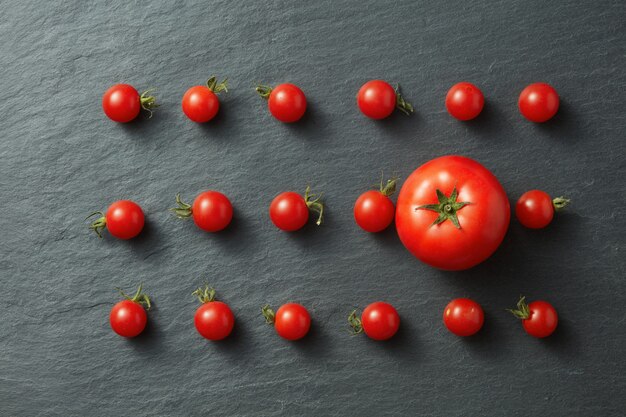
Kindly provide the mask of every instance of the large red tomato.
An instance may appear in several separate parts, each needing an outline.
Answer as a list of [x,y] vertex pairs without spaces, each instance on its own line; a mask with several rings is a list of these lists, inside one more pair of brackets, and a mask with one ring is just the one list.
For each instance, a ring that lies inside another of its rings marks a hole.
[[412,173],[403,184],[396,205],[396,225],[399,237],[407,249],[420,260],[432,266],[446,270],[462,270],[470,268],[485,260],[498,248],[504,237],[508,228],[510,217],[510,206],[505,191],[495,176],[483,166],[474,160],[460,156],[443,156],[427,162]]

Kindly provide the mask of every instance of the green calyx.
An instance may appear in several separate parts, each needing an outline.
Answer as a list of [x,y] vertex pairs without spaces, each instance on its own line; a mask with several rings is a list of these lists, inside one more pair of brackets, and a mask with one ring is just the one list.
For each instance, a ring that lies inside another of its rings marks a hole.
[[348,319],[347,319],[349,324],[352,328],[352,334],[356,335],[362,333],[363,331],[362,323],[360,319],[358,318],[356,309],[349,314]]
[[267,324],[274,324],[275,320],[275,314],[273,310],[271,309],[269,305],[264,305],[261,309],[263,315],[265,319]]
[[422,205],[416,208],[416,210],[421,209],[429,210],[438,213],[438,216],[431,226],[438,225],[449,219],[457,229],[461,229],[457,215],[457,212],[465,206],[472,203],[468,202],[457,202],[458,194],[457,188],[455,186],[450,196],[448,197],[441,191],[437,188],[436,192],[438,200],[437,204]]
[[176,202],[178,206],[170,209],[169,210],[175,213],[176,216],[181,219],[186,219],[192,216],[193,212],[192,205],[186,203],[182,201],[179,192],[176,196]]
[[197,296],[200,302],[202,303],[206,303],[215,301],[215,297],[216,293],[215,289],[214,289],[207,284],[206,284],[204,288],[199,287],[191,294]]
[[100,216],[88,227],[92,230],[97,234],[99,238],[103,238],[100,232],[106,228],[106,218],[105,216],[102,212],[98,211],[89,215],[85,220],[87,220],[92,217],[96,215]]
[[273,89],[269,86],[265,85],[259,85],[255,88],[257,92],[262,98],[263,98],[267,100],[269,97]]
[[148,89],[142,93],[140,97],[140,101],[141,107],[145,110],[149,112],[149,118],[152,118],[153,110],[160,106],[156,102],[156,98],[150,94],[156,90],[154,89]]
[[228,80],[226,77],[221,83],[218,83],[217,78],[216,76],[211,76],[208,80],[206,84],[207,88],[216,94],[218,94],[222,92],[228,92],[227,86]]
[[397,182],[399,178],[395,176],[387,180],[386,184],[385,185],[384,178],[384,174],[381,174],[381,179],[379,189],[382,194],[388,197],[394,194],[396,190]]
[[568,205],[569,205],[570,201],[569,199],[562,197],[557,197],[552,200],[553,206],[556,211],[558,211],[564,208]]
[[304,198],[306,204],[309,209],[314,211],[314,212],[318,213],[318,218],[316,222],[318,226],[322,224],[323,220],[324,205],[321,201],[322,193],[318,194],[311,194],[310,186],[306,186]]
[[141,283],[138,288],[135,294],[131,297],[124,293],[120,288],[116,288],[122,296],[126,299],[139,304],[145,305],[147,310],[151,308],[151,301],[148,295],[147,295],[142,292],[142,288],[143,284]]
[[525,297],[521,296],[517,304],[517,309],[506,309],[512,314],[519,319],[525,320],[529,318],[530,316],[530,311],[528,306],[526,302],[525,301]]
[[395,89],[396,95],[396,108],[401,111],[407,116],[414,112],[414,109],[412,105],[407,101],[403,98],[400,92],[400,88],[399,84],[398,84]]

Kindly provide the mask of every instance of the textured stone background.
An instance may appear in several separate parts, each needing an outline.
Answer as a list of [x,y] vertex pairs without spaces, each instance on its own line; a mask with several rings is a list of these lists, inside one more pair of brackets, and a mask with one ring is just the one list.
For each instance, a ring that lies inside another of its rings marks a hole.
[[[42,2],[1,0],[0,85],[0,228],[0,414],[4,416],[223,415],[375,416],[392,415],[623,415],[626,406],[624,208],[626,4],[622,1],[565,2],[492,0],[476,2],[406,1],[389,2],[324,0],[307,2],[181,1]],[[571,197],[574,204],[545,231],[529,231],[513,220],[502,248],[485,264],[462,273],[443,273],[421,264],[402,247],[393,229],[375,237],[356,228],[351,211],[355,198],[377,180],[381,169],[406,177],[418,164],[450,152],[479,159],[498,176],[513,201],[529,187]],[[295,234],[279,233],[266,215],[269,202],[280,190],[303,190],[307,183],[327,193],[327,223]],[[208,188],[224,191],[233,201],[237,218],[225,233],[209,235],[167,213],[177,191],[189,199]],[[142,205],[149,221],[142,237],[129,242],[98,238],[88,230],[83,217],[119,198],[132,198]],[[232,306],[238,319],[234,336],[222,343],[207,343],[194,332],[192,317],[197,304],[190,292],[207,279]],[[161,105],[154,117],[123,126],[107,121],[100,108],[101,94],[114,82],[129,82],[141,89],[156,87]],[[353,97],[361,84],[374,76],[401,83],[405,95],[416,107],[416,115],[375,122],[360,116]],[[115,285],[131,291],[141,280],[156,302],[146,334],[130,342],[114,335],[108,325],[109,308],[118,300]],[[348,335],[346,313],[379,298],[394,303],[403,317],[401,333],[387,344]],[[179,108],[183,91],[214,73],[232,80],[217,121],[202,127],[187,121]],[[296,82],[307,94],[311,106],[303,122],[288,127],[273,120],[252,88],[258,82],[275,83]],[[505,310],[522,294],[552,301],[562,316],[558,331],[547,341],[532,340]],[[310,336],[300,343],[286,343],[263,323],[258,307],[292,300],[308,305],[315,321]],[[552,83],[563,97],[559,116],[545,125],[530,124],[517,113],[516,98],[526,84],[539,80]],[[441,323],[442,309],[451,298],[468,295],[484,305],[486,325],[480,335],[464,341],[449,334]],[[472,123],[459,123],[446,114],[443,101],[447,88],[464,79],[481,86],[488,100],[483,114]]]

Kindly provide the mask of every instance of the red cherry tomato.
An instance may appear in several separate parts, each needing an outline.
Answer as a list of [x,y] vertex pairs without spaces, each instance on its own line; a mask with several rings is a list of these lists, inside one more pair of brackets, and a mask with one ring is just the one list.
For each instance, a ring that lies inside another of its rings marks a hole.
[[533,122],[541,123],[551,119],[557,113],[559,106],[559,98],[558,94],[554,88],[548,84],[544,83],[535,83],[528,86],[521,92],[518,103],[521,114],[527,119]]
[[307,105],[306,96],[300,88],[293,84],[285,83],[272,88],[267,86],[261,86],[257,87],[257,92],[264,98],[268,100],[268,106],[271,113],[275,118],[285,123],[291,123],[300,120],[305,113]]
[[176,196],[177,207],[170,209],[180,218],[186,218],[193,217],[194,222],[199,228],[208,232],[217,232],[222,230],[230,224],[233,216],[233,208],[229,199],[222,193],[215,191],[206,191],[197,196],[192,206],[181,200],[180,195]]
[[117,122],[124,123],[131,121],[137,117],[142,107],[152,115],[152,109],[157,107],[155,98],[149,95],[149,91],[144,92],[141,96],[133,86],[126,84],[116,84],[108,89],[104,94],[102,100],[102,106],[105,113],[110,119]]
[[97,214],[101,216],[89,227],[93,230],[101,237],[100,231],[106,228],[112,236],[121,239],[130,239],[138,235],[143,228],[145,220],[143,211],[139,205],[132,201],[128,200],[120,200],[110,205],[105,215],[100,212],[93,213],[90,217]]
[[354,208],[354,216],[357,223],[363,230],[370,232],[379,232],[385,229],[392,223],[395,213],[395,207],[389,196],[395,192],[397,178],[386,181],[388,185],[384,185],[381,179],[380,190],[371,190],[364,193],[357,199]]
[[516,215],[521,224],[529,228],[537,229],[546,227],[552,221],[555,211],[562,209],[569,203],[569,200],[562,197],[552,199],[546,192],[539,190],[532,190],[523,194],[518,201],[515,209]]
[[396,108],[408,115],[413,112],[413,108],[411,104],[405,101],[399,93],[387,82],[380,80],[371,80],[364,84],[360,89],[357,95],[357,103],[359,108],[364,115],[373,119],[383,119],[391,115]]
[[319,214],[317,224],[320,225],[323,219],[323,205],[320,201],[321,195],[310,194],[310,188],[307,187],[304,197],[297,193],[293,192],[285,192],[280,194],[274,198],[270,206],[269,212],[271,220],[277,228],[286,231],[295,231],[300,229],[307,223],[309,216],[309,209],[316,211]]
[[197,330],[204,338],[215,341],[223,339],[230,335],[234,327],[235,319],[230,307],[226,304],[220,301],[215,301],[215,291],[207,286],[203,289],[199,288],[192,294],[197,295],[202,304],[196,311],[194,318],[194,323]]
[[263,313],[268,323],[273,323],[276,331],[282,338],[289,340],[297,340],[302,338],[309,332],[311,321],[310,315],[304,306],[294,303],[289,303],[281,306],[275,313],[267,306],[262,307]]
[[363,312],[360,321],[356,316],[356,311],[352,312],[348,319],[350,324],[356,333],[364,332],[370,338],[376,340],[387,340],[394,336],[398,331],[400,323],[400,318],[395,308],[390,304],[383,302],[374,302],[366,307]]
[[109,320],[112,329],[121,336],[131,338],[136,336],[144,331],[147,321],[147,314],[142,304],[145,304],[149,309],[151,305],[149,297],[141,292],[143,287],[140,285],[136,294],[132,298],[126,295],[122,291],[122,294],[126,299],[115,304],[110,313]]
[[555,330],[558,324],[558,315],[555,308],[549,303],[544,301],[534,301],[527,305],[524,296],[518,302],[517,309],[510,310],[517,318],[521,319],[524,330],[530,335],[539,338],[543,338],[552,334]]
[[474,160],[460,156],[444,156],[430,161],[420,167],[411,174],[404,183],[397,199],[395,222],[399,237],[406,248],[416,257],[429,265],[446,270],[463,270],[474,266],[485,260],[498,248],[504,237],[508,228],[510,217],[510,205],[505,192],[495,176],[483,166]]
[[459,120],[465,121],[473,119],[481,113],[484,105],[484,96],[480,89],[468,82],[460,82],[451,87],[446,96],[445,104],[449,114]]
[[217,94],[223,91],[227,91],[227,79],[218,84],[216,77],[211,77],[205,86],[194,86],[187,90],[182,100],[182,109],[186,116],[191,120],[198,123],[208,122],[216,116],[219,110],[220,104]]
[[445,325],[449,331],[458,336],[470,336],[476,333],[482,328],[484,321],[484,313],[480,305],[471,299],[463,298],[459,298],[451,301],[446,307],[443,314],[443,320]]

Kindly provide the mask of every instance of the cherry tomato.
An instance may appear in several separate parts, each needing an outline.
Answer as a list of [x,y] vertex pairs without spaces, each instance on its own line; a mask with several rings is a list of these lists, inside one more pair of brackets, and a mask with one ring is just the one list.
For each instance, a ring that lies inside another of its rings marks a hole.
[[446,307],[443,314],[443,320],[445,325],[449,331],[458,336],[470,336],[476,333],[482,328],[484,321],[484,313],[480,305],[471,299],[463,298],[458,298],[451,301]]
[[206,191],[197,196],[192,206],[182,201],[179,194],[176,197],[177,207],[170,209],[180,218],[186,218],[193,217],[194,222],[199,228],[208,232],[214,232],[221,231],[229,225],[233,216],[233,208],[229,199],[222,193],[215,191]]
[[395,213],[395,207],[389,196],[393,194],[396,188],[397,178],[391,178],[385,186],[381,179],[380,190],[371,190],[364,193],[357,199],[354,208],[354,216],[357,223],[363,230],[370,232],[379,232],[387,228],[393,221]]
[[521,92],[518,103],[521,114],[527,119],[533,122],[541,123],[551,119],[557,113],[559,106],[559,97],[557,92],[551,85],[544,83],[535,83],[529,85]]
[[521,224],[528,228],[538,229],[546,227],[552,220],[555,212],[563,208],[569,204],[570,200],[560,197],[553,199],[545,192],[540,190],[532,190],[523,194],[518,201],[515,209],[516,215]]
[[194,323],[197,330],[204,338],[215,341],[223,339],[230,335],[234,327],[235,319],[230,307],[226,304],[220,301],[215,301],[215,290],[207,286],[203,289],[199,287],[193,294],[197,296],[202,304],[196,311],[194,318]]
[[297,340],[302,338],[309,332],[311,321],[310,315],[304,306],[294,303],[288,303],[281,306],[275,313],[270,309],[268,305],[264,306],[262,310],[264,316],[269,324],[273,324],[277,333],[283,338],[289,340]]
[[530,335],[539,338],[543,338],[552,334],[555,330],[558,324],[558,315],[555,309],[550,303],[543,301],[536,301],[526,304],[525,297],[521,297],[517,305],[517,309],[508,310],[518,318],[522,320],[522,324],[525,331]]
[[400,323],[400,318],[395,308],[390,304],[383,302],[374,302],[366,307],[363,312],[360,319],[357,318],[355,310],[347,318],[355,333],[365,332],[368,337],[375,340],[387,340],[394,336],[398,331]]
[[213,76],[207,82],[205,86],[194,86],[187,90],[182,100],[182,109],[186,116],[191,120],[198,123],[208,122],[216,116],[219,110],[220,103],[217,95],[223,91],[227,91],[227,82],[226,78],[222,83],[217,83],[217,78]]
[[445,104],[449,114],[459,120],[466,121],[476,118],[482,111],[484,104],[484,96],[480,89],[468,82],[460,82],[451,87],[446,96]]
[[444,156],[430,161],[420,167],[410,175],[403,185],[397,200],[395,221],[399,237],[406,248],[420,260],[432,266],[446,270],[461,270],[470,268],[485,260],[498,248],[504,237],[508,228],[510,217],[510,206],[505,192],[495,176],[483,166],[474,160],[460,156]]
[[147,295],[142,293],[142,286],[140,285],[136,293],[133,297],[129,297],[120,290],[120,294],[126,299],[115,304],[110,313],[109,319],[111,327],[115,332],[121,336],[131,338],[136,336],[144,331],[147,321],[147,314],[142,304],[145,304],[148,309],[151,307],[150,299]]
[[256,90],[263,98],[268,99],[268,106],[271,113],[278,120],[285,123],[291,123],[300,120],[305,113],[307,105],[306,96],[300,88],[293,84],[285,83],[277,86],[273,88],[268,86],[258,86]]
[[154,97],[150,95],[150,90],[146,91],[140,96],[136,89],[132,86],[127,84],[116,84],[108,89],[104,94],[102,100],[102,106],[105,113],[110,119],[117,122],[124,123],[131,121],[137,117],[141,108],[147,111],[152,115],[152,110],[158,106]]
[[391,115],[396,108],[408,115],[413,112],[413,108],[411,104],[405,101],[397,90],[392,87],[389,83],[381,80],[371,80],[364,84],[360,89],[357,95],[357,103],[359,108],[364,115],[373,119],[383,119]]
[[297,193],[293,192],[284,192],[275,197],[271,203],[269,211],[271,220],[277,228],[286,231],[295,231],[300,229],[307,223],[309,216],[309,209],[318,212],[317,226],[321,224],[323,219],[323,205],[320,200],[322,195],[310,194],[310,187],[307,186],[304,197]]
[[91,224],[90,228],[96,232],[99,237],[102,237],[100,231],[106,228],[112,236],[121,239],[130,239],[138,235],[143,228],[145,220],[143,211],[139,205],[132,201],[128,200],[122,200],[112,203],[107,210],[105,215],[101,212],[94,212],[89,217],[96,215],[102,216]]

